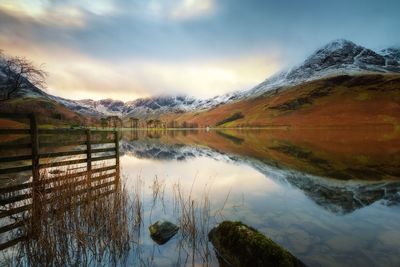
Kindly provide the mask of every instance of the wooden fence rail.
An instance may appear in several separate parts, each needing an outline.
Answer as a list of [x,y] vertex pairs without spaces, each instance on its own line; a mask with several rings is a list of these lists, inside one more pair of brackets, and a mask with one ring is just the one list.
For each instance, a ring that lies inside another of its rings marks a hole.
[[[81,197],[84,202],[88,197],[92,200],[100,196],[104,196],[113,193],[119,181],[119,137],[116,131],[81,129],[39,129],[35,115],[0,114],[0,118],[24,120],[28,121],[29,129],[0,129],[0,176],[9,176],[22,172],[31,177],[28,182],[4,187],[0,186],[0,220],[7,220],[0,224],[0,237],[9,236],[28,222],[35,221],[19,215],[28,212],[34,217],[35,210],[44,208],[42,206],[56,201],[54,195],[66,188],[76,188],[71,195]],[[0,238],[0,250],[10,247],[25,239],[27,236],[13,236],[9,238]],[[56,170],[62,174],[51,175],[52,170]],[[67,139],[72,136],[72,140]],[[114,163],[109,162],[114,159]],[[62,171],[58,167],[63,167]],[[13,219],[8,218],[13,215]]]

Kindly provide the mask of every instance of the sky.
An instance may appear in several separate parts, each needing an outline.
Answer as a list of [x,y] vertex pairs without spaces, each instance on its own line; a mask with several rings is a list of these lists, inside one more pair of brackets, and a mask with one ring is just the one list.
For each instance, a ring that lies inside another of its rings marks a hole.
[[138,98],[165,95],[183,94],[199,98],[206,98],[238,90],[249,89],[277,72],[301,62],[316,49],[335,39],[344,38],[372,49],[379,49],[400,44],[400,15],[400,0],[329,0],[246,0],[69,0],[0,0],[0,49],[10,56],[23,56],[41,66],[49,73],[46,92],[70,99],[97,99],[110,98],[128,101]]

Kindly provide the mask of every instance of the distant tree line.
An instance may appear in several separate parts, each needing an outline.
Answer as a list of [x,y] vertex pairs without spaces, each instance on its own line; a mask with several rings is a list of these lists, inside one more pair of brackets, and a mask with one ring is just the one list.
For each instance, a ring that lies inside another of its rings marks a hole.
[[198,123],[193,123],[184,121],[180,123],[174,120],[167,122],[159,119],[155,119],[141,120],[135,117],[131,117],[123,119],[119,117],[114,115],[115,116],[110,116],[100,119],[100,123],[102,128],[123,128],[121,127],[130,128],[150,128],[154,129],[177,128],[197,128],[199,127]]
[[197,128],[199,127],[198,123],[184,121],[181,123],[178,122],[174,120],[168,122],[167,126],[169,127],[167,128]]

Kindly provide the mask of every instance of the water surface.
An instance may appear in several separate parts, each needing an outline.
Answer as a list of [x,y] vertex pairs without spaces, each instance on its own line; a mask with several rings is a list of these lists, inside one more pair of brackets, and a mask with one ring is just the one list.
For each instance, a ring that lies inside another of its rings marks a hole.
[[[179,183],[196,198],[200,200],[206,191],[211,201],[211,210],[215,211],[223,207],[222,211],[216,215],[211,224],[215,224],[225,219],[241,221],[256,228],[287,249],[310,266],[399,266],[400,262],[400,157],[400,139],[398,131],[361,130],[327,130],[294,130],[203,131],[149,131],[123,132],[121,165],[129,189],[139,176],[143,183],[145,203],[151,203],[151,185],[156,177],[165,184],[164,200],[166,207],[159,202],[150,212],[151,204],[145,205],[145,230],[149,223],[159,219],[175,220],[172,210],[173,186]],[[176,240],[154,248],[152,240],[144,234],[142,256],[154,255],[153,265],[170,266],[177,262]],[[211,265],[218,265],[215,257],[211,257]]]
[[[132,241],[127,260],[116,264],[135,266],[219,266],[211,244],[207,240],[207,232],[223,220],[239,220],[257,229],[288,250],[309,266],[400,266],[400,129],[367,128],[362,129],[290,129],[250,130],[171,130],[167,131],[149,130],[125,131],[120,132],[121,180],[134,204],[135,212],[139,210],[142,220]],[[166,244],[159,246],[149,237],[148,226],[158,220],[168,220],[179,225],[182,216],[182,201],[186,204],[185,208],[196,209],[196,221],[197,231],[194,239],[183,235],[183,230]],[[30,173],[20,173],[13,182],[18,183],[29,178]],[[74,137],[57,136],[62,140]]]

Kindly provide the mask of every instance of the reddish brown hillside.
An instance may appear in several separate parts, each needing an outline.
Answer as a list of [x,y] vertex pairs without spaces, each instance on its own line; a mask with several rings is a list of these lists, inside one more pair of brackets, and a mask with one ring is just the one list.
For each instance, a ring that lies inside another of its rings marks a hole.
[[385,75],[377,74],[350,76],[346,75],[327,78],[269,92],[259,97],[242,101],[222,105],[210,110],[196,113],[170,114],[164,116],[162,120],[169,121],[176,120],[180,125],[184,122],[191,123],[196,123],[201,126],[240,127],[290,126],[295,127],[320,127],[343,126],[384,125],[399,127],[400,123],[400,75],[396,74]]

